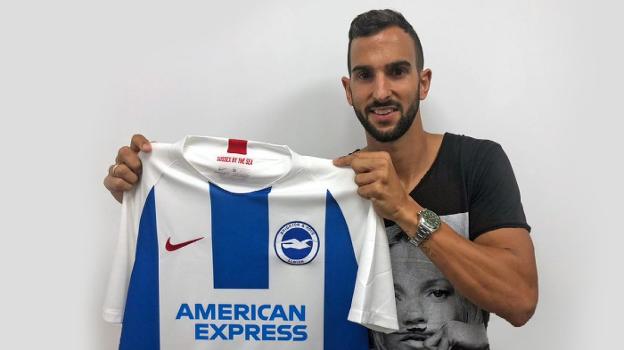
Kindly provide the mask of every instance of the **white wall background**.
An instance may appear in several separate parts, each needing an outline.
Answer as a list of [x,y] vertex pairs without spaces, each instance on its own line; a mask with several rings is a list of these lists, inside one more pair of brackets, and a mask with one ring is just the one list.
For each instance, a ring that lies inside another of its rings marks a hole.
[[351,18],[367,9],[388,7],[401,10],[417,29],[425,49],[425,64],[433,70],[432,92],[422,107],[426,129],[438,132],[448,131],[497,140],[504,146],[514,166],[536,247],[541,288],[538,311],[526,326],[516,329],[495,316],[489,334],[494,349],[601,349],[621,346],[623,302],[622,214],[624,196],[621,135],[624,51],[620,18],[624,6],[615,1],[495,0],[466,1],[170,1],[23,1],[0,2],[0,147],[3,162],[0,173],[1,232],[0,249],[0,349],[115,349],[120,330],[101,321],[100,311],[119,219],[118,206],[101,184],[118,148],[128,142],[132,133],[141,132],[158,141],[174,141],[186,134],[220,135],[288,144],[300,153],[333,158],[363,144],[362,130],[344,99],[339,78],[346,73],[347,31]]

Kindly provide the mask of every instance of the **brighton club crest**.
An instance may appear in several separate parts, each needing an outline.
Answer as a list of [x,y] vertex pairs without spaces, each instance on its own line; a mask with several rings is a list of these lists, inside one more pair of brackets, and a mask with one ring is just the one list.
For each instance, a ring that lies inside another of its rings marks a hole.
[[292,221],[282,226],[278,231],[275,237],[274,247],[277,255],[281,260],[289,264],[296,265],[302,265],[311,262],[317,255],[319,248],[319,238],[313,227],[306,223],[301,221]]

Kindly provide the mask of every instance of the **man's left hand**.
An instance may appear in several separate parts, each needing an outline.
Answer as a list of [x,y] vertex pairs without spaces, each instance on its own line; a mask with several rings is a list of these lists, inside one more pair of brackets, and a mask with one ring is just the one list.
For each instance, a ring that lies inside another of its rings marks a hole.
[[351,166],[356,173],[355,182],[359,187],[357,192],[361,196],[371,200],[377,213],[381,216],[389,220],[398,221],[403,217],[410,206],[416,204],[409,195],[400,180],[393,165],[390,155],[386,152],[368,152],[360,151],[353,154],[335,159],[333,163],[337,166]]

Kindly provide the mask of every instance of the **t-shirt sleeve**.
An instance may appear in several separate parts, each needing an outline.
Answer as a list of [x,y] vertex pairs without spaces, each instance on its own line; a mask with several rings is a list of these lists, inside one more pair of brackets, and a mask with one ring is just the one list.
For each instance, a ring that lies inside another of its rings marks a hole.
[[140,152],[139,157],[142,162],[142,172],[141,179],[132,190],[124,193],[121,208],[121,216],[118,234],[117,246],[114,251],[110,276],[103,306],[103,317],[105,321],[113,323],[122,323],[130,279],[134,265],[140,221],[146,201],[150,192],[161,177],[163,170],[169,167],[175,159],[169,155],[172,145],[163,143],[152,143],[152,152],[148,153]]
[[348,317],[350,321],[358,323],[376,331],[388,333],[398,330],[398,323],[389,248],[383,221],[375,212],[371,202],[357,195],[356,188],[351,177],[350,179],[351,185],[345,187],[353,191],[345,191],[344,187],[341,195],[335,197],[347,224],[357,264],[357,272],[353,295]]
[[113,323],[121,323],[123,318],[123,314],[130,277],[135,257],[137,234],[143,204],[147,195],[140,185],[133,190],[124,194],[121,209],[121,217],[117,243],[114,254],[107,292],[103,308],[103,317],[105,321]]
[[483,233],[496,229],[510,227],[530,229],[525,217],[519,189],[509,159],[500,145],[487,140],[479,149],[472,164],[473,168],[473,178],[471,184],[471,189],[469,213],[469,225],[470,239],[473,240]]

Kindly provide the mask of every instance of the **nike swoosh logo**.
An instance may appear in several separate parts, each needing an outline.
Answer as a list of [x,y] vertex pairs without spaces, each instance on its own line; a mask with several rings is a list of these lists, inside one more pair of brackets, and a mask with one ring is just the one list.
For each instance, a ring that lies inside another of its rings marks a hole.
[[167,239],[165,247],[167,251],[174,251],[184,247],[188,245],[198,241],[204,238],[205,237],[202,237],[176,244],[172,244],[170,241],[171,237]]

